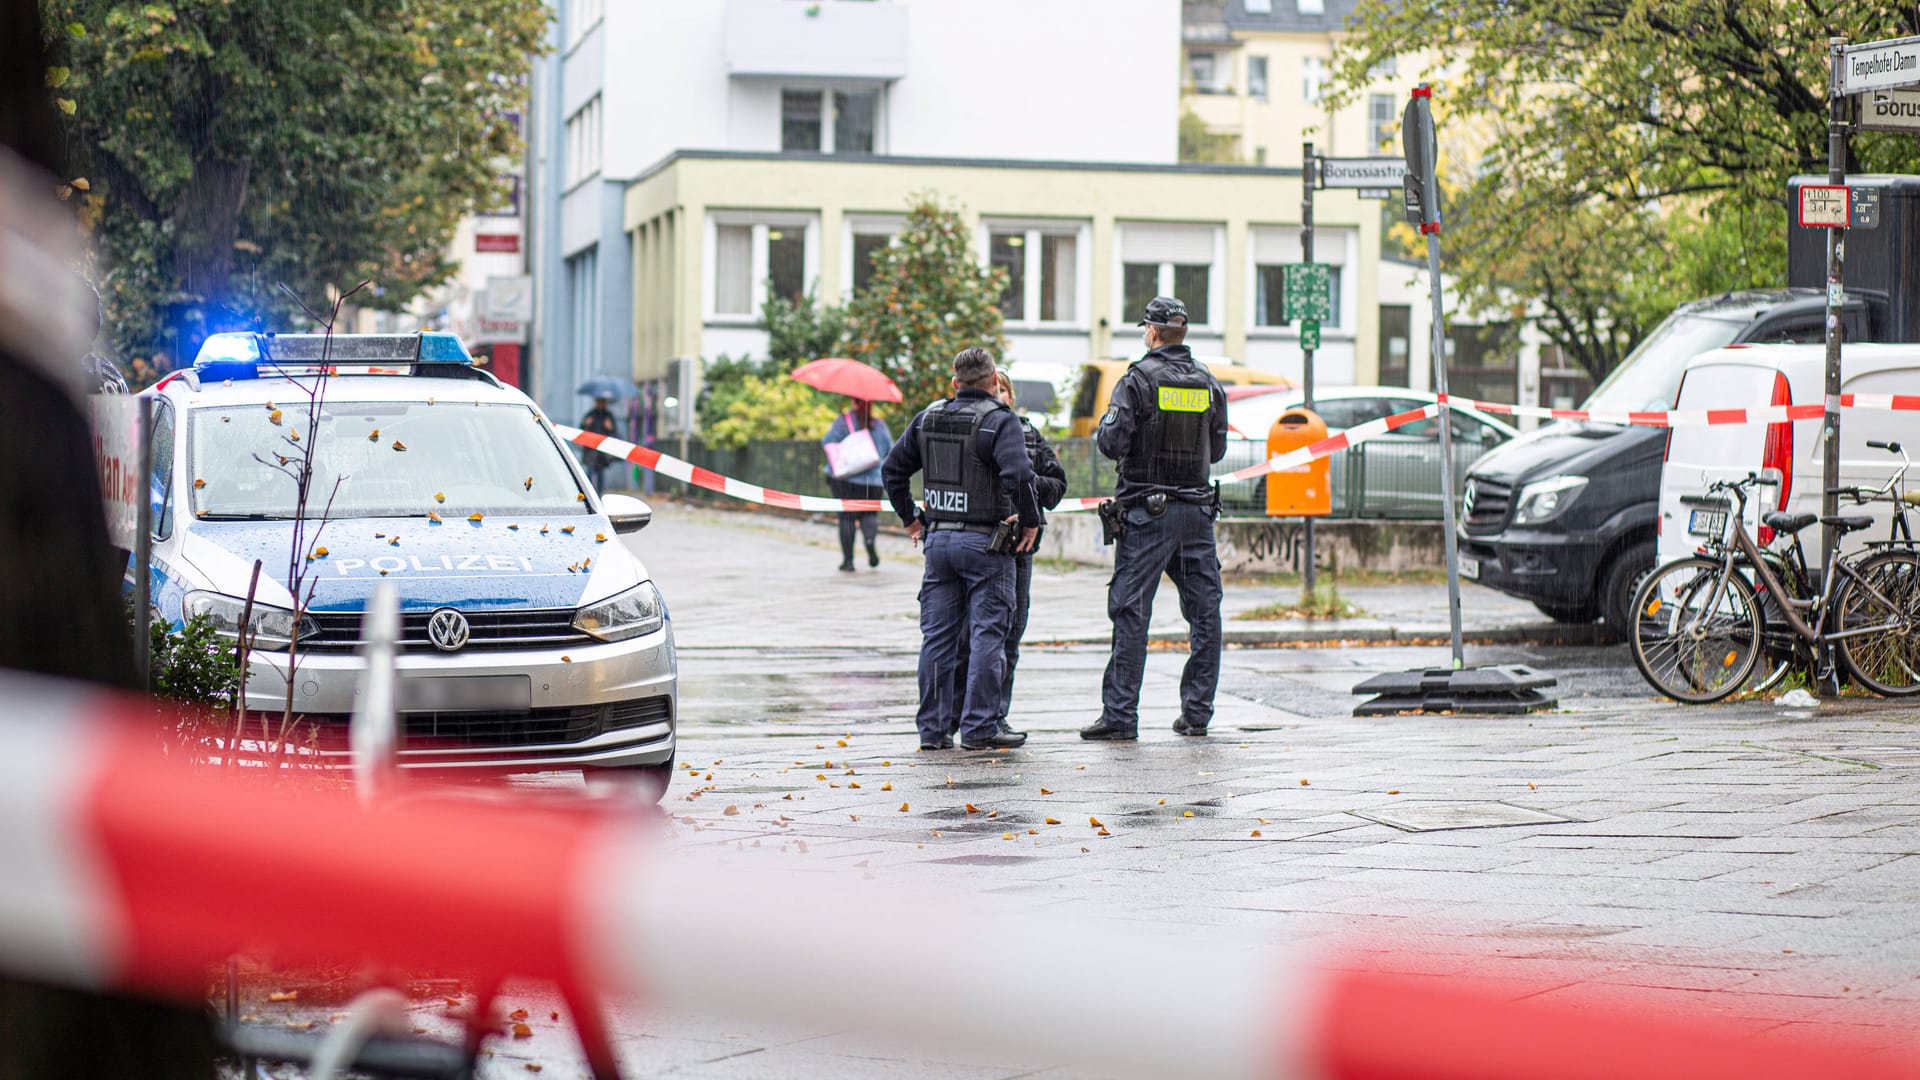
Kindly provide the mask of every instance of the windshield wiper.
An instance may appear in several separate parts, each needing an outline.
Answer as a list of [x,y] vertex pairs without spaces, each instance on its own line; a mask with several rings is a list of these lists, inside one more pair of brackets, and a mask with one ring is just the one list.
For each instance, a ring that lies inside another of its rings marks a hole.
[[208,512],[198,514],[197,519],[203,521],[251,521],[292,520],[289,516],[285,515],[261,513],[220,513]]

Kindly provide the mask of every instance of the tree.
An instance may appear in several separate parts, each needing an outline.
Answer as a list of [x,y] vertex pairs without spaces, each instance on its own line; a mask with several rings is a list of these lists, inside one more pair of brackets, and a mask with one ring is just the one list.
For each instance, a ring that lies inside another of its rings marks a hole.
[[[1445,245],[1448,269],[1466,305],[1486,309],[1532,300],[1544,308],[1543,331],[1598,378],[1676,301],[1727,289],[1784,283],[1785,182],[1793,173],[1826,171],[1826,40],[1831,31],[1857,41],[1912,34],[1918,25],[1912,7],[1883,0],[1816,0],[1794,5],[1752,0],[1671,0],[1658,4],[1621,4],[1608,0],[1550,0],[1522,5],[1506,0],[1362,0],[1336,63],[1333,97],[1340,104],[1365,91],[1368,70],[1417,40],[1447,65],[1423,73],[1433,83],[1447,189]],[[1911,171],[1920,160],[1910,139],[1866,133],[1850,139],[1849,171]]]
[[760,324],[769,334],[768,356],[764,359],[720,357],[706,366],[697,411],[703,443],[717,448],[735,448],[757,440],[811,439],[823,435],[836,415],[832,398],[791,379],[790,372],[801,364],[835,353],[844,343],[847,316],[845,308],[820,304],[812,293],[796,300],[782,298],[770,289],[763,304]]
[[998,302],[1008,283],[1004,268],[981,266],[972,245],[971,234],[959,212],[942,204],[936,195],[924,193],[912,197],[905,227],[894,244],[875,253],[871,284],[849,305],[847,330],[851,355],[886,372],[902,390],[905,410],[918,410],[950,393],[951,361],[960,350],[977,345],[1004,359],[1006,345]]
[[1178,125],[1178,161],[1194,163],[1239,163],[1238,136],[1217,134],[1210,131],[1203,119],[1190,110],[1183,109]]
[[165,347],[185,356],[211,331],[288,326],[298,310],[273,288],[283,282],[302,295],[321,296],[338,283],[373,279],[370,306],[397,308],[451,275],[445,249],[460,218],[504,200],[503,166],[521,147],[515,120],[526,99],[525,78],[549,16],[540,0],[414,0],[400,7],[368,0],[290,0],[237,4],[224,0],[40,0],[58,64],[51,74],[67,124],[74,175],[88,179],[85,201],[100,261],[108,325],[123,356]]

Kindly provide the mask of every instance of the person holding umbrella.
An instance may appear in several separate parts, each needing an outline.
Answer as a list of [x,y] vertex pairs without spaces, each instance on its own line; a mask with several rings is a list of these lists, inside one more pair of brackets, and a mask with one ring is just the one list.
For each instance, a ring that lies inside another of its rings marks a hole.
[[[884,420],[873,414],[873,402],[854,398],[851,409],[839,415],[821,441],[827,451],[830,488],[835,498],[844,499],[879,500],[883,498],[880,464],[893,446],[890,429]],[[877,551],[877,511],[842,511],[838,515],[839,542],[844,556],[838,570],[850,573],[854,571],[854,537],[857,528],[863,537],[869,566],[877,569],[880,560]],[[856,465],[871,461],[863,471],[851,471]]]
[[[611,397],[605,393],[594,397],[594,405],[583,417],[578,426],[584,431],[609,436],[618,436],[618,421],[610,409]],[[609,456],[598,451],[589,449],[584,451],[585,457],[584,465],[596,492],[604,490],[604,475]]]

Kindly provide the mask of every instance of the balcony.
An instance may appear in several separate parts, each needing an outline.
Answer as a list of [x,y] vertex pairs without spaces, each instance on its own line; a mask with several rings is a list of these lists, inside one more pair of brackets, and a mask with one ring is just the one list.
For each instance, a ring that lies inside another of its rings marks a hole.
[[860,0],[728,0],[725,28],[725,56],[731,76],[894,80],[907,75],[908,33],[908,8],[905,4]]

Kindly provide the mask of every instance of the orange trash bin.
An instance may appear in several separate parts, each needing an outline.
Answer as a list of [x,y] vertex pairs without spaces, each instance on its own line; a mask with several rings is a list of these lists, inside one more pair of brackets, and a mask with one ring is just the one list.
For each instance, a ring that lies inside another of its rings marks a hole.
[[[1330,458],[1321,458],[1312,462],[1281,471],[1270,472],[1266,477],[1266,512],[1268,516],[1325,516],[1331,514]],[[1316,443],[1328,437],[1327,427],[1323,419],[1309,409],[1296,407],[1285,412],[1273,424],[1267,438],[1267,454],[1269,458]]]

